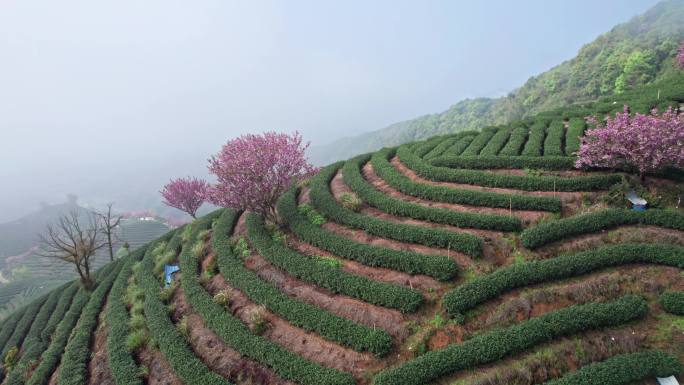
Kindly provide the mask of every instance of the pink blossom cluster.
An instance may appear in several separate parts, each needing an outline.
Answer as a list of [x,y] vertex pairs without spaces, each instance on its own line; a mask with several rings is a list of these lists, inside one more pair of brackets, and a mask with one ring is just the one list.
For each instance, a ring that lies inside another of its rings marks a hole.
[[680,46],[678,51],[677,58],[677,62],[681,68],[684,68],[684,41],[683,41]]
[[210,187],[208,198],[215,205],[243,210],[249,210],[260,213],[272,219],[275,219],[275,204],[278,198],[295,183],[317,171],[306,159],[305,152],[309,144],[303,145],[301,136],[296,131],[293,135],[271,132],[267,132],[260,135],[244,135],[225,144],[220,152],[209,159],[209,170],[217,177],[217,183]]
[[169,181],[160,192],[164,199],[164,204],[176,208],[185,212],[195,218],[197,210],[206,200],[209,185],[206,181],[192,177],[180,178]]
[[596,124],[596,128],[588,130],[582,139],[575,167],[582,168],[592,167],[609,168],[632,168],[637,170],[642,178],[647,173],[659,171],[669,166],[684,167],[684,116],[671,108],[659,115],[655,109],[649,114],[640,114],[630,115],[629,109],[626,105],[623,113],[616,113],[615,118],[607,117],[604,125],[600,125],[594,117],[587,118],[588,122]]

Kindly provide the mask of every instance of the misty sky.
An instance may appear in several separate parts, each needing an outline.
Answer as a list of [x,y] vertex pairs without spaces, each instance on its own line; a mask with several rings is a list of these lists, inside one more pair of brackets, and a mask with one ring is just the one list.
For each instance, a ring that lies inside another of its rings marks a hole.
[[438,112],[465,97],[499,96],[522,84],[526,79],[574,56],[583,44],[654,5],[657,0],[487,1],[225,1],[118,0],[114,1],[70,0],[55,1],[1,0],[0,7],[0,223],[37,209],[39,201],[60,202],[69,191],[78,194],[83,202],[100,203],[113,200],[130,209],[157,206],[157,190],[169,177],[206,174],[206,159],[229,138],[248,132],[298,130],[315,144],[371,130],[423,114]]

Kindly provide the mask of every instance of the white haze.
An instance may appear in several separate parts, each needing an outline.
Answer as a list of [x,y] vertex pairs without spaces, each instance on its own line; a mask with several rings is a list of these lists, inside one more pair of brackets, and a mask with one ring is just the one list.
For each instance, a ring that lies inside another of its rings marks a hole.
[[114,200],[122,210],[159,207],[158,188],[172,176],[206,175],[206,159],[229,138],[248,132],[299,130],[310,141],[321,143],[375,129],[397,121],[440,110],[467,96],[496,96],[523,83],[529,77],[573,56],[581,46],[616,24],[652,6],[655,0],[546,2],[542,0],[470,2],[432,1],[339,1],[182,1],[2,0],[0,8],[0,223],[36,210],[39,202],[59,203],[67,193],[76,193],[84,203],[99,204]]

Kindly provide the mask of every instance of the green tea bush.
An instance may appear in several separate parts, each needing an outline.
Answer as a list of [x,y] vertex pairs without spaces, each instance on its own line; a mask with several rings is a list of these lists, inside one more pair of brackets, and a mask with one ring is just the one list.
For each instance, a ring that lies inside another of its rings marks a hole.
[[[20,360],[14,369],[7,377],[6,385],[21,385],[25,383],[28,372],[35,362],[48,347],[53,333],[59,323],[68,309],[72,299],[79,287],[79,282],[72,282],[53,291],[34,322],[25,340],[23,349]],[[54,304],[49,304],[54,300]]]
[[389,214],[402,216],[460,227],[466,227],[491,230],[506,231],[519,231],[523,228],[519,218],[507,216],[464,212],[425,206],[393,198],[377,190],[365,180],[361,173],[362,166],[370,159],[371,155],[361,155],[346,162],[342,170],[345,183],[369,204]]
[[344,272],[334,267],[321,264],[283,245],[272,241],[264,227],[263,219],[255,214],[250,214],[247,219],[250,240],[253,245],[262,256],[274,265],[295,277],[328,289],[335,293],[347,295],[380,306],[398,309],[406,313],[414,312],[423,301],[423,295],[418,291],[407,287],[379,282],[365,277]]
[[437,247],[450,248],[476,257],[482,254],[482,239],[474,235],[465,233],[455,233],[451,231],[420,226],[397,223],[371,216],[360,214],[344,208],[336,201],[329,188],[329,184],[343,163],[339,162],[332,165],[325,167],[311,180],[309,196],[314,206],[334,221],[356,228],[362,229],[368,233],[385,238]]
[[670,266],[684,268],[684,247],[662,244],[622,244],[613,246],[608,246],[571,255],[564,255],[551,259],[520,263],[497,270],[490,274],[473,279],[457,287],[443,296],[443,308],[452,316],[456,316],[484,302],[516,288],[578,276],[606,268],[638,263],[643,263]]
[[508,140],[505,145],[498,154],[500,156],[516,156],[520,155],[522,148],[525,143],[527,139],[529,129],[525,125],[520,125],[513,130]]
[[562,121],[556,120],[551,123],[548,129],[546,138],[545,138],[543,151],[544,157],[551,156],[564,156],[563,146],[565,137],[565,129],[564,125]]
[[569,121],[569,123],[566,135],[566,146],[565,151],[566,155],[573,155],[579,150],[580,144],[580,137],[583,136],[587,126],[584,118],[574,118]]
[[660,304],[665,311],[669,313],[677,315],[684,316],[684,292],[680,291],[667,291],[661,295],[659,300]]
[[106,300],[108,293],[119,273],[126,261],[121,259],[111,263],[102,269],[107,273],[92,293],[87,304],[84,309],[79,320],[76,328],[72,331],[72,335],[67,344],[61,359],[59,375],[59,385],[80,385],[87,382],[88,372],[88,364],[91,355],[90,348],[93,335],[98,324],[98,319]]
[[462,156],[442,156],[431,160],[430,164],[437,167],[443,167],[469,169],[523,169],[525,168],[551,170],[570,170],[574,169],[575,158],[563,156],[553,157],[508,156],[498,155],[500,156],[472,156],[468,157]]
[[[127,285],[133,273],[132,267],[145,253],[147,249],[145,245],[132,253],[125,262],[110,291],[108,302],[108,309],[106,321],[110,328],[107,337],[107,343],[108,363],[113,377],[117,385],[142,385],[143,381],[138,375],[139,369],[132,353],[144,345],[147,341],[147,335],[144,325],[145,321],[141,314],[136,317],[136,331],[132,333],[130,324],[135,324],[129,316],[124,300],[127,290]],[[130,300],[144,301],[144,293],[140,289],[135,298]]]
[[[48,300],[48,295],[45,295],[27,305],[26,310],[16,325],[13,332],[4,345],[0,353],[0,359],[4,360],[8,354],[13,349],[17,348],[17,353],[10,363],[15,365],[17,360],[18,350],[22,345],[35,319],[43,305]],[[0,382],[2,381],[7,373],[8,368],[4,367],[0,367]]]
[[537,345],[565,336],[585,331],[620,325],[645,316],[648,312],[648,306],[643,298],[635,296],[626,296],[612,302],[577,305],[545,314],[541,316],[504,329],[498,329],[475,337],[460,344],[450,345],[443,349],[428,352],[414,359],[379,373],[373,380],[373,385],[420,385],[432,382],[446,375],[503,359],[526,350]]
[[478,155],[481,151],[498,131],[498,127],[484,127],[480,132],[472,141],[468,147],[462,152],[462,155],[472,155],[470,156]]
[[[518,210],[538,210],[556,212],[561,212],[561,203],[560,198],[527,196],[515,194],[504,194],[432,185],[415,182],[400,172],[387,160],[395,154],[395,149],[384,149],[375,153],[372,157],[371,162],[376,173],[391,186],[405,194],[433,201],[489,207],[510,208]],[[408,167],[419,173],[425,171],[420,168],[428,164],[409,151],[402,151],[407,147],[399,147],[401,161]]]
[[47,385],[52,374],[59,364],[66,345],[72,332],[76,325],[83,309],[87,304],[90,297],[90,293],[81,287],[74,297],[69,309],[59,323],[51,339],[50,345],[41,356],[40,362],[27,381],[26,385]]
[[509,139],[513,130],[511,126],[499,128],[478,155],[483,156],[494,156],[498,154]]
[[528,139],[520,155],[527,156],[541,156],[546,133],[546,127],[547,123],[544,121],[536,121],[530,128]]
[[459,183],[482,186],[510,188],[531,191],[584,191],[605,190],[622,180],[622,176],[618,174],[582,176],[571,177],[519,175],[502,174],[479,170],[457,169],[445,167],[436,167],[411,155],[406,148],[401,147],[396,151],[401,160],[410,159],[407,165],[419,175],[430,180]]
[[384,247],[374,246],[360,243],[313,225],[297,211],[297,190],[294,188],[282,195],[277,204],[278,211],[282,219],[297,236],[307,242],[340,257],[356,261],[369,266],[387,268],[411,274],[423,274],[431,276],[439,280],[448,280],[454,277],[458,272],[458,265],[448,256],[422,254],[410,251],[389,249]]
[[[225,210],[216,225],[212,241],[221,274],[236,288],[249,297],[253,302],[263,305],[272,312],[282,317],[294,325],[309,331],[313,331],[325,338],[352,348],[359,351],[370,351],[379,356],[387,354],[391,348],[392,342],[391,338],[384,330],[368,328],[336,315],[310,304],[295,300],[280,291],[273,285],[263,280],[254,272],[245,267],[242,260],[231,251],[229,236],[238,217],[236,213],[230,210]],[[215,295],[213,300],[225,307],[228,303],[229,299],[217,302]]]
[[627,385],[655,377],[667,377],[681,373],[682,365],[676,357],[659,350],[649,350],[640,352],[617,355],[604,361],[585,366],[561,378],[547,382],[543,385]]
[[633,225],[640,224],[657,226],[679,230],[684,230],[684,215],[675,210],[659,210],[653,209],[641,212],[627,209],[604,209],[598,211],[542,223],[524,230],[521,235],[522,244],[527,248],[534,249],[552,242],[579,235],[597,232],[603,230],[625,225]]
[[[199,267],[199,261],[185,246],[181,251],[180,258],[181,270],[183,274],[181,284],[185,297],[194,310],[202,317],[206,326],[217,334],[226,344],[240,353],[272,368],[281,378],[295,381],[303,385],[354,385],[354,379],[350,374],[321,366],[283,348],[267,339],[255,334],[241,321],[235,317],[222,306],[214,302],[212,296],[198,283]],[[202,218],[195,222],[195,228],[201,229],[210,226],[212,218],[222,213],[218,211]],[[204,382],[194,382],[200,379],[195,376],[192,382],[199,384]],[[217,375],[207,370],[206,375]],[[188,238],[193,239],[194,230]],[[192,368],[186,363],[184,368]],[[207,368],[202,364],[202,371]],[[163,349],[162,340],[159,345]],[[272,239],[266,234],[267,239]],[[154,329],[153,325],[150,330]]]
[[472,131],[470,135],[464,136],[459,139],[451,146],[444,151],[443,156],[458,156],[462,154],[465,149],[469,146],[478,133]]

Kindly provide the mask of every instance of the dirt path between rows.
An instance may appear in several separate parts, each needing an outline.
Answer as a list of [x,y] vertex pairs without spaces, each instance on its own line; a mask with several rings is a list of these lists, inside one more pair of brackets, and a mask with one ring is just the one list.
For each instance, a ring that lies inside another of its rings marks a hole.
[[[202,318],[197,314],[192,312],[191,306],[186,302],[182,288],[178,287],[175,291],[172,300],[175,309],[171,319],[177,325],[184,317],[187,324],[188,342],[195,355],[207,365],[209,369],[239,385],[297,385],[291,382],[278,378],[274,371],[250,359],[244,358],[241,354],[225,344],[219,336],[204,325]],[[176,278],[182,280],[182,275]]]
[[144,347],[137,355],[138,362],[147,367],[149,372],[146,383],[148,385],[184,385],[177,377],[173,370],[162,354],[159,350],[152,350]]
[[[390,161],[399,171],[410,179],[415,182],[436,186],[448,187],[453,189],[468,190],[505,194],[509,194],[535,197],[557,197],[561,199],[564,213],[575,211],[581,207],[582,201],[582,192],[559,192],[537,191],[526,191],[513,189],[485,187],[473,185],[450,182],[441,182],[429,180],[421,177],[402,163],[397,156]],[[514,210],[515,214],[525,221],[533,222],[538,221],[538,217],[548,213],[541,211],[536,211]]]
[[[420,226],[436,229],[440,229],[457,233],[468,233],[483,238],[494,238],[501,237],[504,232],[497,231],[477,229],[465,227],[461,227],[421,220],[389,214],[376,208],[364,203],[363,207],[361,208],[360,213],[396,223]],[[342,194],[354,192],[345,184],[343,175],[341,169],[332,180],[330,186],[331,191],[339,204]]]
[[[530,191],[511,188],[488,187],[464,183],[450,182],[439,182],[426,179],[419,176],[411,169],[402,163],[397,155],[389,161],[403,174],[409,177],[413,180],[431,184],[451,187],[459,189],[466,189],[496,193],[522,195],[540,197],[559,197],[564,204],[570,204],[581,199],[582,192],[542,191]],[[483,172],[489,172],[484,169]]]
[[[332,293],[328,290],[316,286],[291,276],[271,264],[259,254],[253,252],[250,256],[245,259],[245,266],[256,273],[259,277],[269,282],[275,286],[282,292],[294,298],[319,307],[337,315],[368,326],[382,328],[399,341],[407,337],[408,331],[404,325],[405,321],[404,316],[397,310],[390,309],[377,306],[346,296]],[[245,220],[246,216],[242,215],[235,228],[235,234],[247,238]]]
[[250,325],[250,316],[261,308],[263,318],[267,321],[268,326],[262,336],[292,352],[311,361],[316,362],[324,366],[350,372],[358,378],[370,367],[378,364],[371,353],[361,353],[327,340],[312,332],[307,332],[251,301],[245,294],[231,286],[221,275],[215,275],[205,287],[213,296],[219,292],[229,292],[230,302],[228,310],[245,324]]
[[439,290],[441,286],[439,282],[433,278],[425,275],[413,275],[386,268],[372,267],[364,265],[360,263],[342,258],[307,243],[298,238],[292,233],[288,231],[287,236],[288,246],[302,254],[309,256],[322,256],[336,259],[342,263],[342,269],[348,273],[365,276],[371,279],[383,282],[401,285],[418,289],[424,292]]
[[109,328],[106,326],[105,317],[108,310],[108,300],[104,306],[98,317],[98,326],[91,342],[91,358],[88,363],[88,385],[116,385],[112,376],[108,361],[107,339]]
[[[411,243],[396,241],[368,234],[363,230],[350,228],[332,221],[328,221],[322,225],[322,228],[335,234],[349,239],[359,243],[396,250],[407,251],[430,255],[439,255],[451,257],[462,267],[471,266],[473,262],[470,257],[462,253],[440,248]],[[302,189],[305,193],[300,201],[303,203],[308,203],[308,189]]]

